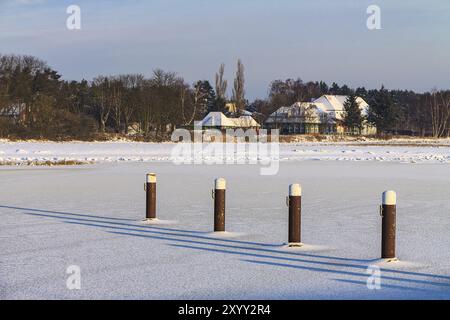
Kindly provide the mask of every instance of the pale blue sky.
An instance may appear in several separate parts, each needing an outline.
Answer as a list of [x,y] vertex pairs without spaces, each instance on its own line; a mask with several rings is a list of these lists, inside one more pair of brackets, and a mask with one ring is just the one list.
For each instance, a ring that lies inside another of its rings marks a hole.
[[[98,74],[139,73],[150,75],[153,69],[158,68],[179,73],[190,83],[202,78],[213,82],[214,74],[223,61],[226,65],[226,77],[232,82],[237,57],[241,58],[246,68],[247,98],[265,97],[271,80],[300,77],[304,80],[320,80],[370,88],[380,87],[382,83],[389,88],[411,89],[421,91],[433,88],[450,88],[450,0],[415,0],[411,1],[393,0],[314,0],[309,1],[293,0],[113,0],[0,0],[0,53],[30,54],[42,58],[59,71],[65,79],[91,79]],[[66,29],[66,9],[71,3],[81,6],[82,30],[70,31]],[[366,9],[371,3],[380,6],[382,29],[371,31],[366,28]]]

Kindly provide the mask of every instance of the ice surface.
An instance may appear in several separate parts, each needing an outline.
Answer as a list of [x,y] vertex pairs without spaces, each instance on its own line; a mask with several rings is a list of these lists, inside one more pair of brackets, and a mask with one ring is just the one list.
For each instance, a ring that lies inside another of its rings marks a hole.
[[[0,144],[0,152],[1,156],[0,163],[17,164],[32,162],[55,162],[75,160],[81,162],[169,162],[173,160],[172,153],[175,143],[107,142],[94,142],[90,143],[82,142],[59,143],[51,142],[2,142]],[[445,140],[434,144],[411,146],[406,144],[392,145],[385,145],[381,143],[374,145],[362,143],[296,143],[281,143],[279,158],[282,161],[299,161],[310,160],[333,161],[362,161],[385,162],[418,163],[435,163],[450,164],[450,143]],[[258,157],[237,151],[233,156],[237,160],[246,160]],[[210,155],[206,154],[201,157],[203,161],[211,160]]]
[[[450,299],[450,166],[438,163],[410,164],[391,162],[309,161],[283,161],[276,176],[260,176],[258,166],[244,165],[174,165],[166,162],[130,163],[106,163],[68,167],[0,167],[0,299],[58,299],[126,299],[137,298],[160,299],[281,299],[285,298],[300,299],[393,299]],[[397,192],[397,253],[400,263],[380,263],[380,215],[381,193],[389,188]],[[286,248],[288,215],[285,199],[289,183],[301,182],[303,194],[302,248]],[[213,182],[218,176],[227,179],[226,227],[228,235],[213,235],[213,201],[211,197]],[[148,171],[158,174],[157,198],[157,214],[161,222],[155,225],[144,225],[145,195],[143,187]],[[369,290],[366,285],[368,275],[365,270],[370,264],[382,267],[381,290]],[[77,264],[81,269],[81,290],[67,290],[66,285],[66,268]],[[37,146],[36,150],[61,150],[61,155],[71,152],[99,155],[95,148],[79,150],[63,144],[55,148],[50,145]],[[2,151],[22,149],[32,154],[34,148],[29,145],[6,148],[2,145]],[[425,147],[423,151],[409,148],[409,154],[434,153],[438,150]],[[103,156],[115,157],[119,146],[112,144]],[[340,153],[339,148],[331,147],[332,152]],[[135,154],[142,152],[136,147]]]

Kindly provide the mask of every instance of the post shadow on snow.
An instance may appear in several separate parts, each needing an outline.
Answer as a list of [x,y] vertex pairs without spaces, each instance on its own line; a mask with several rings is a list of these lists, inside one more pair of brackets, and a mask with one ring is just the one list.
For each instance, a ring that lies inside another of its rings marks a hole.
[[[368,265],[343,264],[345,263],[328,262],[302,259],[298,258],[290,258],[286,257],[243,252],[220,249],[215,249],[185,245],[171,244],[171,246],[178,247],[223,253],[250,256],[260,258],[265,258],[282,260],[306,263],[323,265],[331,267],[341,267],[358,269],[366,271]],[[147,231],[158,235],[145,235],[126,232],[111,231],[108,233],[123,235],[132,236],[162,240],[166,240],[192,244],[215,246],[227,248],[237,249],[252,250],[275,253],[284,253],[274,250],[266,250],[258,248],[254,248],[225,244],[213,243],[187,239],[180,239],[168,237],[169,236],[179,236],[181,235],[155,231]],[[438,275],[386,269],[380,269],[384,272],[394,273],[403,275],[424,276],[441,279],[450,279],[450,277]],[[400,281],[406,281],[423,284],[450,287],[450,283],[433,282],[423,280],[399,278],[384,276],[385,279]],[[131,230],[127,228],[114,227],[69,221],[65,221],[66,223],[90,226],[111,229],[140,232],[140,230]],[[325,271],[356,275],[367,277],[366,273],[361,274],[356,272],[342,271],[309,267],[303,267],[303,268],[316,271]],[[333,259],[333,257],[329,257],[329,259]],[[293,265],[285,265],[289,267]]]
[[[88,223],[84,223],[69,221],[65,221],[66,223],[111,229],[129,231],[150,233],[159,235],[160,236],[152,235],[142,235],[133,233],[113,231],[109,233],[136,236],[165,240],[184,242],[204,245],[224,247],[228,248],[248,250],[281,254],[293,254],[297,256],[305,256],[313,258],[323,258],[335,260],[342,259],[338,257],[315,255],[304,253],[296,253],[274,250],[258,248],[227,244],[194,240],[171,238],[168,236],[185,237],[186,235],[175,234],[164,232],[149,230],[138,230],[122,227],[113,227]],[[349,266],[358,267],[358,265],[335,263],[315,261],[311,261],[292,258],[264,255],[266,256],[260,255],[261,256],[270,258],[312,263],[342,266]],[[193,236],[189,236],[192,238],[206,240],[218,240],[215,238]],[[361,266],[362,269],[367,267]]]
[[[369,275],[366,273],[360,273],[349,271],[345,271],[329,269],[296,265],[287,264],[268,261],[252,260],[242,259],[241,261],[257,264],[274,266],[305,270],[318,272],[331,273],[353,276],[357,276],[367,278]],[[397,278],[390,276],[382,275],[382,279],[386,279],[396,281],[419,284],[431,285],[439,287],[450,288],[450,283],[435,282],[415,279],[401,278]],[[390,270],[382,269],[381,268],[381,272],[391,272]],[[416,289],[422,289],[421,287]],[[429,276],[434,276],[433,274]]]
[[[62,217],[46,214],[30,213],[24,212],[23,214],[53,218],[65,220],[83,221],[88,222],[84,224],[96,227],[113,228],[129,231],[144,232],[150,232],[163,234],[169,236],[188,237],[206,240],[208,240],[240,244],[253,245],[267,247],[280,247],[280,244],[270,244],[238,240],[219,238],[205,236],[194,234],[185,234],[181,233],[179,234],[159,232],[157,230],[193,233],[202,233],[175,229],[149,226],[141,226],[121,223],[87,219],[70,217]],[[302,252],[289,252],[277,250],[242,247],[240,248],[243,249],[258,250],[281,254],[301,256],[306,256],[316,258],[330,259],[346,261],[361,262],[366,263],[372,260],[360,259],[355,259],[321,255],[304,253]],[[113,227],[95,224],[92,223],[104,223],[114,225],[120,227]],[[123,228],[128,227],[144,228],[144,230],[139,229]],[[65,221],[63,222],[70,223],[69,221]],[[84,223],[77,223],[82,225]]]
[[[331,263],[327,262],[310,261],[306,260],[281,257],[277,257],[265,255],[218,249],[205,248],[186,245],[170,244],[171,246],[192,249],[237,255],[241,255],[262,258],[267,258],[292,261],[330,266],[335,266],[351,268],[362,269],[366,270],[367,266]],[[293,268],[319,272],[324,272],[363,277],[367,278],[368,274],[366,273],[360,273],[352,271],[346,271],[322,268],[298,265],[294,265],[269,261],[251,260],[242,259],[241,261],[260,264]],[[386,279],[396,281],[401,281],[410,283],[414,283],[444,287],[450,288],[450,283],[435,282],[417,279],[399,278],[383,275],[383,279]],[[382,272],[390,272],[389,270],[381,269]]]
[[[104,221],[98,220],[91,220],[96,222],[113,224],[130,226],[142,228],[151,228],[164,230],[168,230],[177,232],[196,233],[206,233],[206,232],[187,230],[159,227],[154,226],[138,225],[107,221],[106,220],[122,221],[136,221],[135,219],[119,218],[89,215],[65,212],[53,211],[40,209],[26,208],[17,207],[0,205],[0,208],[4,208],[11,209],[27,211],[40,212],[45,213],[60,214],[64,216],[59,216],[42,214],[38,214],[23,212],[25,214],[39,216],[45,216],[54,218],[67,219],[76,219],[71,217],[72,216],[90,218],[107,219]],[[82,219],[88,221],[92,221],[90,220]]]
[[[403,290],[407,290],[423,292],[434,293],[434,294],[438,293],[442,293],[441,291],[424,288],[410,287],[391,284],[388,284],[382,283],[380,288],[386,288]],[[336,279],[331,279],[338,282],[353,284],[361,285],[366,287],[367,286],[367,282],[366,281],[362,281],[346,279],[340,279],[334,278]],[[405,297],[406,300],[409,297]],[[435,297],[431,297],[432,300]],[[373,290],[376,291],[378,290]]]
[[[66,223],[90,226],[94,227],[139,232],[158,234],[162,236],[142,235],[126,232],[110,232],[116,234],[127,235],[183,242],[198,244],[224,247],[229,248],[249,250],[273,253],[284,254],[314,258],[319,258],[350,261],[367,263],[373,260],[362,260],[345,258],[329,256],[310,254],[302,252],[288,252],[270,249],[254,248],[241,246],[191,240],[183,240],[175,238],[170,238],[166,236],[187,237],[204,240],[208,240],[228,242],[240,244],[250,244],[265,245],[263,244],[236,240],[215,238],[210,237],[186,234],[179,234],[160,231],[158,230],[178,231],[176,229],[142,226],[113,222],[70,217],[65,216],[63,217],[51,215],[24,212],[24,214],[61,219]],[[314,261],[275,256],[251,254],[247,254],[258,257],[278,259],[300,262],[319,264],[334,266],[357,268],[362,268],[366,269],[367,265],[363,265],[347,264],[332,262]],[[390,272],[404,275],[423,276],[444,279],[450,279],[450,277],[446,276],[389,269],[382,269],[383,272]],[[221,251],[218,249],[212,249],[193,247],[195,249],[201,249],[213,251]],[[129,226],[134,227],[145,228],[144,230],[128,228]],[[103,223],[115,225],[113,226],[94,224],[95,223]],[[234,252],[237,254],[245,254],[240,252]],[[225,250],[222,252],[231,253]],[[189,231],[182,230],[184,233]],[[76,221],[83,221],[81,222],[74,222]]]
[[[23,214],[37,216],[67,220],[85,221],[88,222],[101,223],[129,227],[140,228],[142,229],[127,229],[133,231],[148,232],[153,229],[158,230],[171,231],[175,232],[179,232],[181,234],[169,234],[169,235],[190,237],[194,237],[211,240],[227,242],[238,243],[261,246],[274,247],[279,247],[279,244],[274,244],[253,242],[237,240],[221,238],[217,238],[205,236],[200,235],[203,234],[209,234],[210,232],[187,230],[171,228],[166,228],[157,226],[139,225],[122,223],[88,219],[63,216],[64,217],[54,215],[34,213],[27,212],[23,212]],[[101,226],[99,225],[93,225],[96,226]]]
[[133,219],[121,218],[110,217],[98,216],[83,214],[72,213],[66,212],[55,211],[40,209],[29,208],[17,207],[12,206],[0,205],[0,208],[12,209],[17,210],[29,211],[47,213],[59,214],[63,215],[76,216],[82,217],[97,218],[112,220],[125,221],[134,221]]

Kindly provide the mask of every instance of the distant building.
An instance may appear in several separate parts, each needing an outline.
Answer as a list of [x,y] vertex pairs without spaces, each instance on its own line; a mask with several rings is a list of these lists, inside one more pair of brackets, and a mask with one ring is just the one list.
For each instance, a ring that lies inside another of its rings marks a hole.
[[[354,133],[352,129],[345,128],[342,123],[345,115],[344,104],[348,97],[343,95],[324,95],[319,98],[315,99],[311,102],[298,102],[288,107],[281,107],[269,116],[265,123],[267,129],[280,129],[280,133],[285,134],[335,134]],[[376,127],[372,126],[365,120],[360,134],[367,135],[376,134]],[[355,99],[361,110],[362,116],[367,116],[369,106],[360,96]]]
[[237,108],[235,103],[233,103],[229,102],[231,103],[226,103],[225,105],[225,109],[228,113],[233,114],[237,113]]
[[14,104],[6,107],[0,108],[0,117],[10,119],[18,123],[24,122],[26,118],[26,106],[23,102],[22,104]]
[[247,115],[241,116],[237,118],[233,118],[225,116],[222,112],[210,112],[201,122],[201,126],[205,128],[230,129],[255,129],[261,127],[251,116]]
[[133,122],[129,124],[127,128],[127,134],[130,135],[137,135],[142,133],[141,126],[142,125],[138,122]]
[[240,115],[247,116],[252,116],[253,114],[253,113],[247,110],[238,110],[238,109],[235,103],[229,102],[231,103],[226,103],[223,112],[228,116],[232,118],[234,118]]

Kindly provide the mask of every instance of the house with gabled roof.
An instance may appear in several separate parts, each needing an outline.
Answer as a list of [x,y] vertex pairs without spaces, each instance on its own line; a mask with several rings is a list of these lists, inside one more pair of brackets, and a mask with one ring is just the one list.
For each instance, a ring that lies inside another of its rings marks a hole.
[[[345,112],[344,105],[348,97],[344,95],[324,95],[309,102],[297,102],[288,107],[281,107],[273,113],[266,119],[265,124],[268,129],[279,129],[282,134],[335,134],[354,133],[343,126],[342,122],[345,116]],[[376,127],[372,126],[366,121],[364,121],[361,134],[366,135],[376,134]],[[363,116],[367,116],[369,105],[360,97],[356,97],[356,101],[360,108]]]
[[201,122],[201,126],[205,128],[230,129],[255,129],[261,127],[252,117],[248,115],[244,115],[237,118],[233,118],[225,116],[222,112],[209,112],[204,118]]
[[[343,95],[324,95],[319,98],[314,100],[313,102],[322,104],[326,108],[327,112],[331,115],[336,119],[341,120],[344,118],[345,112],[344,105],[349,96]],[[368,115],[368,110],[369,106],[365,100],[360,97],[356,97],[356,101],[361,109],[361,113],[364,117]]]

